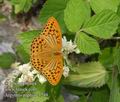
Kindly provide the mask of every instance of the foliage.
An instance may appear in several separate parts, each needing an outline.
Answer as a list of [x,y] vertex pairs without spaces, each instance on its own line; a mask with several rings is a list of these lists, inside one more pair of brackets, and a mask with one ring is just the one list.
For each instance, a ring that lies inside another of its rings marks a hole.
[[[40,30],[33,30],[35,31],[24,32],[26,33],[22,33],[17,37],[20,38],[22,42],[21,43],[24,48],[25,51],[30,54],[30,46],[32,42],[32,40],[40,34]],[[27,38],[27,39],[26,40],[26,38]]]
[[66,30],[66,28],[64,20],[64,10],[66,6],[66,4],[68,0],[56,0],[58,1],[52,0],[47,0],[40,12],[38,20],[43,23],[45,23],[49,17],[53,16],[57,19],[59,23],[61,28],[62,28],[62,32],[65,32]]
[[[119,0],[91,0],[90,3],[90,4],[92,8],[95,13],[98,13],[105,9],[109,9],[113,11],[117,11],[117,8],[120,2]],[[108,2],[109,2],[109,3],[108,4]]]
[[83,0],[73,0],[75,1],[71,0],[67,3],[67,5],[64,11],[64,20],[68,29],[72,32],[74,32],[79,31],[79,30],[85,21],[89,19],[90,17],[91,12],[90,9],[90,5],[88,5],[88,2],[84,2]]
[[37,0],[19,0],[21,1],[17,0],[11,0],[11,3],[14,7],[15,8],[14,11],[16,14],[22,12],[28,12],[32,6]]
[[[49,17],[54,16],[58,21],[62,30],[62,34],[66,35],[67,39],[71,37],[73,41],[76,45],[80,52],[80,54],[76,54],[79,58],[80,61],[83,56],[86,58],[83,62],[85,63],[72,63],[71,59],[66,58],[64,62],[69,64],[70,70],[70,75],[66,78],[62,78],[60,83],[56,86],[53,86],[48,83],[43,84],[36,87],[37,89],[36,93],[48,92],[48,97],[41,96],[37,99],[33,98],[28,99],[18,98],[18,102],[31,101],[37,101],[42,100],[39,102],[64,102],[63,94],[62,96],[61,91],[63,87],[73,94],[79,96],[79,100],[75,100],[72,102],[119,102],[120,100],[120,71],[120,24],[120,0],[47,0],[40,11],[38,17],[38,21],[44,25]],[[19,57],[21,62],[25,63],[29,62],[30,56],[30,46],[32,41],[35,37],[39,35],[42,30],[35,30],[31,31],[22,33],[17,37],[20,39],[20,45],[16,47],[17,56]],[[28,12],[37,1],[38,0],[10,0],[10,1],[14,8],[16,14],[23,12]],[[14,62],[13,57],[7,54],[2,54],[4,55],[0,55],[0,66],[5,67],[9,67],[12,62]],[[5,62],[1,59],[4,59],[7,63],[5,66]],[[29,88],[26,85],[25,87]]]
[[9,52],[8,53],[4,53],[0,55],[0,67],[3,68],[10,68],[11,64],[15,62],[15,58],[14,54],[13,54]]
[[76,40],[75,38],[76,44],[77,44],[79,49],[80,49],[80,51],[86,54],[99,53],[100,53],[100,50],[99,45],[97,41],[91,37],[90,37],[86,34],[83,32],[79,32],[76,36]]
[[76,73],[70,73],[70,76],[65,80],[65,84],[72,85],[72,86],[87,87],[99,87],[103,85],[104,83],[105,85],[105,83],[108,78],[108,74],[103,66],[98,62],[92,62],[88,63],[83,63],[85,64],[79,63],[81,64],[74,67],[72,68],[76,69]]
[[[45,90],[46,84],[41,85],[40,83],[36,82],[37,83],[33,83],[30,85],[26,85],[28,86],[16,84],[14,87],[14,91],[18,94],[16,95],[23,95],[21,96],[18,98],[17,97],[17,102],[24,102],[28,101],[31,102],[36,101],[34,102],[39,102],[40,99],[40,102],[44,102],[48,100],[49,98],[48,94],[45,92]],[[24,91],[19,90],[22,88]]]

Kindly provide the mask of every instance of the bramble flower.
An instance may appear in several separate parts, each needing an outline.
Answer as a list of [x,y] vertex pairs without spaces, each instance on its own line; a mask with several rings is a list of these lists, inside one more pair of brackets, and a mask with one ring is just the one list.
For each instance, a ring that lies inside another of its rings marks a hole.
[[[26,82],[33,82],[37,77],[39,80],[39,81],[41,84],[45,82],[46,80],[44,76],[40,74],[37,70],[33,69],[30,63],[24,64],[19,66],[18,67],[18,63],[15,63],[12,65],[17,67],[15,68],[18,69],[21,73],[21,75],[18,80],[19,83]],[[16,65],[17,65],[17,66],[16,66]]]
[[39,74],[37,74],[37,76],[39,80],[40,83],[42,84],[46,82],[47,80],[43,75]]
[[11,68],[13,68],[14,69],[19,67],[20,63],[21,62],[16,62],[11,64]]
[[26,74],[26,76],[29,72],[30,74],[30,71],[32,68],[30,64],[31,63],[27,63],[27,64],[20,65],[18,68],[18,69],[22,74]]
[[72,40],[68,41],[67,40],[65,36],[63,36],[62,41],[62,50],[64,53],[66,55],[72,52],[76,52],[76,50],[78,54],[80,52],[78,48],[77,49],[77,45],[72,42]]
[[19,83],[21,83],[24,82],[22,83],[27,82],[32,82],[36,79],[35,78],[33,74],[29,72],[28,75],[26,75],[22,74],[21,76],[18,80]]
[[69,73],[69,71],[70,71],[68,66],[64,66],[63,68],[64,72],[63,70],[63,75],[64,77],[68,77]]

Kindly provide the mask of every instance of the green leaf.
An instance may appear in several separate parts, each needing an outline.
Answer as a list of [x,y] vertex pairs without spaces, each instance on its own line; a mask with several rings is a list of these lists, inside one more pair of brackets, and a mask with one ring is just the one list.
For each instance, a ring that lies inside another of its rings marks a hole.
[[60,95],[56,102],[64,102],[64,99],[62,95]]
[[117,8],[120,2],[120,0],[90,0],[90,4],[95,13],[98,13],[105,9],[109,9],[113,11],[117,11]]
[[75,32],[79,30],[82,25],[84,21],[90,18],[90,12],[91,14],[90,9],[90,8],[87,2],[84,1],[86,0],[69,0],[69,2],[67,4],[66,8],[64,12],[64,19],[65,23],[67,26],[67,27],[71,32]]
[[0,67],[3,68],[10,68],[11,64],[15,62],[15,55],[11,53],[7,52],[9,53],[4,53],[0,55]]
[[76,87],[78,86],[65,85],[64,84],[65,89],[67,89],[69,93],[79,96],[81,96],[88,93],[90,90],[91,89]]
[[109,68],[109,70],[113,70],[111,69],[115,66],[119,67],[118,68],[120,74],[120,47],[112,47],[114,48],[109,47],[111,48],[106,48],[101,52],[103,53],[99,55],[99,61],[107,68]]
[[15,12],[16,14],[21,12],[25,12],[29,11],[30,7],[31,9],[32,4],[32,0],[19,0],[21,1],[12,0],[11,3],[13,4],[15,8]]
[[[120,3],[117,10],[117,14],[120,18]],[[120,34],[120,23],[119,23],[117,33],[118,31],[119,36]]]
[[81,30],[95,36],[102,38],[108,38],[112,37],[112,35],[116,33],[116,29],[118,28],[118,24],[120,23],[120,19],[117,15],[117,14],[109,10],[103,10],[103,11],[97,14],[92,17],[91,18],[89,21],[84,24],[82,29]]
[[108,78],[108,74],[104,67],[98,62],[91,62],[87,63],[82,63],[77,66],[73,67],[75,68],[77,73],[70,73],[69,77],[64,80],[64,84],[75,86],[84,87],[99,87],[105,84]]
[[109,102],[109,92],[108,88],[101,88],[99,89],[98,89],[92,92],[91,99],[91,101],[89,102]]
[[99,56],[99,60],[104,66],[108,68],[112,68],[114,61],[113,52],[114,54],[114,48],[104,48],[106,49],[102,50],[102,52]]
[[120,18],[120,5],[119,3],[117,11],[117,14]]
[[18,56],[21,61],[21,62],[26,63],[28,63],[30,60],[30,55],[27,53],[22,45],[20,45],[16,47],[16,52]]
[[19,4],[20,1],[16,0],[12,0],[9,2],[13,5]]
[[57,19],[59,23],[61,28],[62,28],[62,32],[66,32],[66,27],[63,19],[64,15],[64,10],[66,6],[66,4],[68,0],[47,0],[40,12],[39,17],[39,21],[43,23],[46,23],[47,19],[52,16],[56,18]]
[[97,41],[91,37],[90,37],[86,34],[82,32],[80,32],[76,35],[76,39],[75,39],[77,46],[82,53],[87,54],[100,53],[100,50],[99,45]]
[[30,46],[32,42],[32,40],[40,34],[40,30],[32,30],[34,31],[24,32],[20,34],[18,35],[20,36],[18,36],[21,41],[22,46],[23,46],[25,51],[27,52],[25,53],[30,53]]
[[[46,92],[45,91],[45,86],[46,88],[45,84],[42,84],[42,85],[39,83],[35,84],[37,85],[33,85],[28,88],[29,87],[24,87],[24,90],[25,89],[30,90],[35,89],[32,91],[25,91],[25,93],[22,93],[23,97],[19,97],[17,98],[17,102],[47,102],[45,101],[49,99],[49,98]],[[23,89],[21,86],[21,88],[19,86],[19,89],[23,90],[22,89]],[[21,94],[19,92],[16,93]],[[32,96],[29,96],[30,95]],[[28,96],[30,97],[27,97]]]
[[46,102],[58,102],[56,101],[60,99],[59,98],[61,94],[60,95],[61,89],[61,81],[58,85],[54,86],[50,85],[52,84],[47,83],[46,92],[47,90],[49,97],[50,95],[49,101]]

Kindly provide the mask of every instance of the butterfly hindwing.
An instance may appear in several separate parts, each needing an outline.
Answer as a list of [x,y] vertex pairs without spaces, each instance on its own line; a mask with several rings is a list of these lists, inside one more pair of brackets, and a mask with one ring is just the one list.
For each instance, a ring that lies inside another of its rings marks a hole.
[[44,67],[46,68],[42,70],[44,70],[43,73],[48,80],[52,85],[54,85],[58,84],[58,83],[60,80],[62,76],[63,70],[63,66],[62,55],[58,55],[60,56],[55,56],[55,58],[53,58],[53,61],[52,59],[48,66]]

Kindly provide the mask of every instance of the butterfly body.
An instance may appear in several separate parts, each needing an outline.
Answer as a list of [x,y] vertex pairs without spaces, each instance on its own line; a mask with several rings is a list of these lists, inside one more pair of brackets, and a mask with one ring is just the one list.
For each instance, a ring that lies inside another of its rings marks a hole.
[[39,35],[41,36],[36,37],[33,41],[31,45],[31,62],[34,68],[44,75],[51,84],[54,85],[58,84],[61,78],[63,71],[63,67],[62,54],[61,50],[62,46],[62,37],[61,33],[60,28],[55,18],[54,17],[50,17],[52,18],[49,18],[47,23],[46,26],[45,25],[43,32]]

